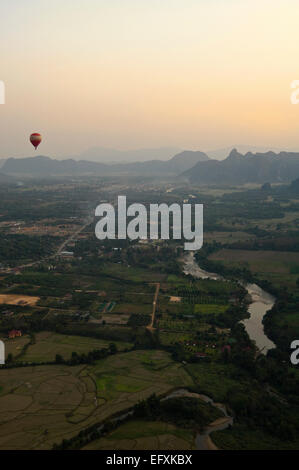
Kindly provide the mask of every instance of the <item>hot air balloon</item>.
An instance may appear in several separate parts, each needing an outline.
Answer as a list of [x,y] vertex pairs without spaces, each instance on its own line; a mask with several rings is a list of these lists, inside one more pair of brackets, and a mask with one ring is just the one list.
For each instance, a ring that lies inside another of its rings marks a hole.
[[42,139],[41,135],[38,133],[34,133],[30,135],[30,141],[35,148],[35,151],[41,142],[42,140]]

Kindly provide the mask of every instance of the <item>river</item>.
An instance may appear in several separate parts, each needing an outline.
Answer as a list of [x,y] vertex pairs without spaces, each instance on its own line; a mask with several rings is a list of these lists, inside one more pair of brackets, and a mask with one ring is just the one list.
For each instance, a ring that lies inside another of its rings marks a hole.
[[[244,286],[250,296],[251,300],[248,310],[250,318],[246,319],[241,322],[244,326],[251,340],[255,342],[258,349],[264,354],[266,354],[268,350],[275,348],[275,344],[265,335],[264,328],[262,321],[264,316],[273,306],[275,302],[275,298],[255,284],[245,284],[241,281],[239,281],[242,286]],[[196,278],[205,279],[209,278],[215,280],[225,280],[225,278],[217,274],[206,271],[199,267],[194,257],[194,252],[189,252],[184,259],[184,267],[183,272]]]
[[217,448],[210,438],[210,434],[217,431],[221,431],[227,428],[233,424],[233,418],[228,413],[225,405],[220,403],[215,403],[212,398],[206,395],[190,392],[186,389],[179,389],[174,391],[161,400],[163,401],[172,398],[183,397],[187,397],[196,398],[210,404],[219,410],[223,413],[223,417],[216,420],[205,427],[201,433],[197,433],[195,441],[197,450],[217,450]]
[[[187,397],[196,398],[210,404],[222,412],[223,417],[218,419],[206,426],[202,432],[196,434],[195,442],[197,450],[217,450],[217,448],[210,438],[210,434],[216,431],[221,431],[233,424],[233,418],[228,413],[225,405],[223,404],[214,402],[213,399],[206,395],[190,392],[186,389],[176,389],[160,400],[163,401],[173,398],[178,398]],[[112,418],[111,421],[120,424],[126,420],[130,416],[134,415],[133,408],[121,414]],[[104,424],[101,424],[97,429],[97,431],[101,431],[104,427]]]

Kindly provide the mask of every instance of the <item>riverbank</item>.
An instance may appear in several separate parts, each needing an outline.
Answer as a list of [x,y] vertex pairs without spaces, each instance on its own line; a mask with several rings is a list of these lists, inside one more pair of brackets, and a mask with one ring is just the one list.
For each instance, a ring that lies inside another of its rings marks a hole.
[[[264,331],[263,319],[266,313],[271,310],[275,302],[275,298],[271,295],[255,284],[244,283],[242,280],[237,281],[246,289],[251,301],[248,307],[248,311],[250,315],[248,319],[241,321],[245,328],[248,335],[252,341],[254,341],[260,353],[265,354],[271,349],[276,347],[274,343],[267,337]],[[186,275],[190,275],[199,279],[226,280],[224,277],[216,273],[212,273],[202,269],[197,263],[194,257],[194,253],[192,252],[185,255],[183,262],[184,264],[183,271]]]
[[166,400],[172,398],[182,397],[186,397],[197,398],[214,407],[223,413],[223,417],[217,419],[209,424],[201,433],[197,433],[196,438],[196,446],[197,450],[219,450],[216,446],[211,439],[210,435],[214,432],[221,431],[233,425],[233,417],[228,414],[227,409],[225,405],[221,403],[217,403],[210,397],[206,395],[190,392],[186,389],[178,389],[163,399]]

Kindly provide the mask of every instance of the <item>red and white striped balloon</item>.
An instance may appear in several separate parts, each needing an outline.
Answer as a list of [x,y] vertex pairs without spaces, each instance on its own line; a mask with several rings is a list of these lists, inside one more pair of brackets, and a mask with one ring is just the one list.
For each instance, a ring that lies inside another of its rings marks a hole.
[[34,133],[30,135],[30,141],[35,148],[35,151],[41,142],[42,140],[42,138],[41,134],[38,133]]

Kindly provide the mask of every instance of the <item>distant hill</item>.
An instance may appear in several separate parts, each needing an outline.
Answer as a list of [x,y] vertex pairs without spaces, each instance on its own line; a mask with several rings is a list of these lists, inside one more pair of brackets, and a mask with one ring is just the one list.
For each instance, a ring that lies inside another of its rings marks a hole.
[[7,174],[30,176],[39,176],[62,175],[77,175],[101,171],[105,172],[108,165],[92,162],[77,162],[73,159],[63,160],[62,161],[51,159],[50,157],[42,156],[35,156],[37,157],[19,158],[11,158],[7,159],[1,170]]
[[2,173],[6,175],[43,177],[54,176],[107,175],[122,175],[163,177],[170,176],[182,176],[191,183],[212,184],[277,183],[290,183],[294,178],[299,177],[299,153],[287,152],[276,153],[271,151],[264,153],[255,153],[249,152],[244,155],[233,149],[225,160],[220,161],[210,159],[205,153],[198,151],[184,151],[177,154],[167,161],[159,160],[152,160],[141,162],[106,164],[92,161],[77,161],[73,159],[57,160],[43,156],[16,159],[12,158],[7,159],[1,169]]
[[283,183],[292,181],[295,176],[299,176],[299,153],[287,152],[276,153],[271,151],[264,153],[253,153],[249,152],[244,155],[233,149],[224,161],[212,160],[199,162],[193,167],[181,174],[192,183],[213,184],[233,184],[256,183],[263,183],[268,182],[270,183],[279,182]]
[[186,171],[186,169],[192,168],[195,164],[199,162],[207,161],[210,159],[209,158],[206,153],[199,151],[184,151],[182,152],[177,154],[168,162],[167,162],[169,167],[173,169],[174,172],[177,172]]
[[169,147],[143,149],[129,150],[119,150],[101,147],[93,147],[75,156],[70,157],[77,161],[83,160],[110,164],[113,163],[123,163],[142,162],[152,160],[160,160],[165,161],[170,159],[175,154],[180,152],[180,149]]
[[[241,144],[239,145],[235,145],[224,148],[222,148],[211,150],[207,150],[206,153],[209,157],[210,159],[223,160],[228,156],[233,149],[237,148],[240,153],[245,154],[250,152],[253,153],[265,153],[269,151],[269,148],[264,147],[260,146],[248,145]],[[278,153],[283,150],[279,148],[271,148],[271,151],[275,151],[273,152]]]
[[202,152],[186,151],[176,155],[168,161],[153,160],[142,162],[109,164],[87,161],[77,161],[73,159],[61,160],[54,160],[49,157],[41,156],[17,159],[13,158],[7,159],[1,170],[7,174],[22,176],[58,176],[93,175],[111,175],[122,174],[131,175],[158,176],[177,175],[193,167],[195,163],[209,160],[207,155]]

